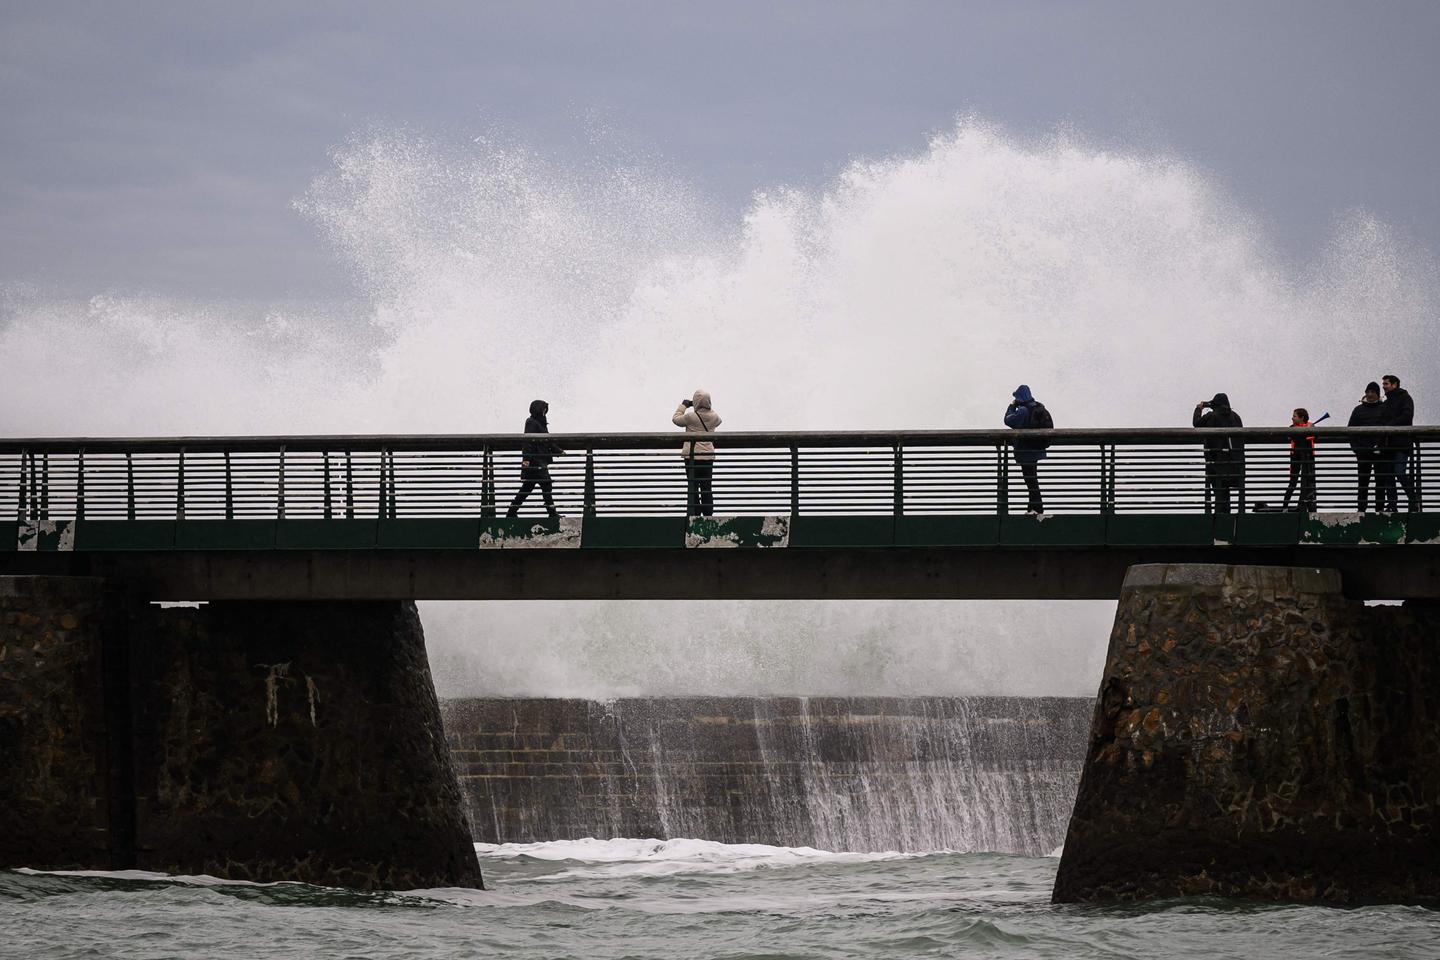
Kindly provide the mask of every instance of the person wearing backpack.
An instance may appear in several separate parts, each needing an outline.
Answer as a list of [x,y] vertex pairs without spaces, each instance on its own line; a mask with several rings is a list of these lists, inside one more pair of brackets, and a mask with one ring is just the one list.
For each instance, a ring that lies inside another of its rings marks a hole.
[[[1221,514],[1231,513],[1231,490],[1243,480],[1245,468],[1243,440],[1237,437],[1223,437],[1204,441],[1207,483],[1215,493],[1214,512]],[[1213,428],[1218,429],[1243,427],[1243,419],[1231,408],[1227,393],[1217,393],[1212,400],[1197,402],[1193,413],[1192,426],[1199,428]]]
[[[1020,468],[1028,494],[1027,513],[1039,514],[1044,512],[1042,496],[1038,478],[1038,461],[1045,458],[1048,441],[1033,437],[1017,437],[1012,445],[1013,455]],[[1053,419],[1043,404],[1034,399],[1029,386],[1022,384],[1013,393],[1014,401],[1008,407],[1004,416],[1004,423],[1010,428],[1020,430],[1054,429]]]

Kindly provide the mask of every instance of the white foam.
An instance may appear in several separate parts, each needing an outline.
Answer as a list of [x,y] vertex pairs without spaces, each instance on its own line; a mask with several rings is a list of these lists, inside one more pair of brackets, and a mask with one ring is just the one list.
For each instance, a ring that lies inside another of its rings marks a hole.
[[15,872],[31,875],[43,875],[111,879],[151,882],[161,882],[195,886],[232,886],[271,887],[285,885],[302,885],[297,881],[258,882],[245,880],[220,878],[208,875],[172,875],[159,872],[132,869],[126,870],[41,870],[30,868],[18,868]]
[[810,847],[790,847],[759,844],[729,844],[699,839],[587,838],[583,839],[532,843],[475,844],[477,855],[484,859],[516,859],[524,857],[539,860],[574,863],[574,869],[552,876],[570,878],[581,875],[669,875],[681,873],[728,873],[827,863],[831,864],[876,862],[905,859],[927,855],[892,851],[863,853],[826,851]]

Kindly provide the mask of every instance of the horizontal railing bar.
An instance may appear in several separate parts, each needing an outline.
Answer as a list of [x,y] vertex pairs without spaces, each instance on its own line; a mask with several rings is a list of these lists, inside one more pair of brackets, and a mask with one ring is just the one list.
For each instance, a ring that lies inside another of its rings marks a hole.
[[[294,453],[396,453],[481,451],[517,451],[538,441],[534,435],[514,434],[454,435],[346,435],[138,438],[101,437],[0,439],[0,455],[64,452],[85,448],[87,457],[112,453],[153,454],[186,452],[186,456],[215,452],[276,454],[283,445],[287,459]],[[1192,427],[1147,427],[1023,431],[1027,440],[1042,439],[1053,446],[1111,443],[1133,445],[1192,444],[1234,435],[1248,442],[1289,440],[1313,436],[1318,444],[1344,443],[1358,437],[1376,437],[1387,441],[1440,439],[1440,427],[1378,427],[1197,429]],[[1009,446],[1020,432],[1008,430],[772,432],[732,432],[707,435],[704,439],[719,448],[887,448],[866,451],[878,456],[893,452],[893,447],[978,446]],[[679,459],[677,447],[687,436],[674,433],[604,433],[596,434],[547,434],[544,440],[583,456],[577,449],[666,449]]]

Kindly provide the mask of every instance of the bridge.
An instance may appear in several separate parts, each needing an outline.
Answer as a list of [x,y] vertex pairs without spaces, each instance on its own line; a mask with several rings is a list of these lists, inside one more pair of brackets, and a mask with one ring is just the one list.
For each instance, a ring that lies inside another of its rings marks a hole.
[[[15,439],[0,441],[0,515],[14,517],[0,525],[0,575],[97,576],[135,582],[156,600],[271,599],[1116,598],[1127,566],[1147,561],[1321,566],[1339,569],[1353,597],[1395,599],[1440,596],[1440,512],[1356,513],[1356,437],[1411,444],[1409,468],[1422,498],[1427,477],[1440,475],[1440,428],[1198,430],[1165,428],[1026,431],[1050,442],[1039,472],[1047,513],[1027,516],[1025,488],[1012,456],[1016,430],[715,433],[714,517],[690,516],[680,433],[547,435],[563,451],[551,468],[560,518],[547,517],[536,490],[517,519],[503,515],[518,485],[523,435]],[[1236,483],[1235,513],[1218,513],[1207,481],[1202,441],[1232,436],[1246,444],[1246,470]],[[1291,440],[1315,436],[1318,513],[1283,512]]]
[[[519,483],[524,435],[0,440],[0,750],[12,775],[0,777],[0,805],[27,829],[0,834],[0,868],[129,869],[394,890],[482,883],[444,739],[416,599],[885,598],[1119,598],[1092,751],[1055,896],[1080,900],[1113,889],[1106,865],[1148,856],[1170,871],[1174,797],[1205,797],[1183,813],[1235,810],[1231,796],[1283,797],[1283,784],[1306,783],[1305,824],[1335,821],[1341,799],[1368,817],[1414,795],[1416,823],[1431,823],[1433,787],[1392,787],[1393,758],[1433,730],[1434,604],[1370,607],[1338,598],[1440,598],[1440,512],[1356,513],[1355,438],[1407,444],[1418,502],[1440,456],[1440,428],[1201,431],[1190,429],[715,434],[714,516],[693,516],[679,433],[552,435],[557,518],[532,496],[524,516],[505,517]],[[1340,831],[1327,866],[1435,862],[1431,831],[1409,846]],[[1316,435],[1316,512],[1282,512],[1292,438]],[[1226,514],[1207,483],[1203,441],[1242,441],[1248,455]],[[1039,472],[1047,513],[1031,516],[1012,445],[1020,437],[1050,442]],[[1166,781],[1139,771],[1189,770],[1197,729],[1228,731],[1206,742],[1215,780]],[[1261,836],[1260,863],[1312,846]],[[1224,813],[1212,832],[1229,857],[1237,830]],[[1354,782],[1347,777],[1379,756],[1387,766]],[[1328,752],[1282,770],[1285,759],[1321,746]],[[154,600],[213,600],[200,608],[155,606]],[[1311,805],[1312,783],[1341,785]],[[1292,769],[1348,772],[1298,779]],[[1160,810],[1115,820],[1107,810]],[[1117,837],[1140,852],[1116,859]],[[1247,778],[1233,794],[1203,792]]]

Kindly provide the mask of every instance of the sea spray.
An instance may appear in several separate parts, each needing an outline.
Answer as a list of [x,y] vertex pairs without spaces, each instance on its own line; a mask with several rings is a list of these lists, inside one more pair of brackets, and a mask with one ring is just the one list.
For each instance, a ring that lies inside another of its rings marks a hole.
[[[343,144],[297,205],[359,282],[360,300],[334,304],[197,302],[150,290],[58,299],[25,278],[0,278],[0,346],[8,359],[0,421],[8,436],[518,430],[531,399],[550,400],[552,430],[665,430],[677,399],[706,386],[732,429],[994,427],[1016,382],[1029,382],[1064,426],[1184,424],[1195,399],[1225,389],[1250,424],[1284,424],[1293,405],[1343,411],[1365,381],[1395,371],[1414,389],[1422,422],[1440,388],[1435,339],[1436,259],[1362,211],[1342,211],[1311,262],[1295,269],[1268,243],[1263,222],[1197,166],[1170,155],[1092,147],[1072,134],[1025,142],[987,123],[964,120],[916,152],[854,161],[814,188],[766,186],[733,223],[664,166],[627,156],[572,164],[501,139],[452,141],[403,131],[368,131]],[[1092,692],[1108,615],[1103,605],[879,604],[820,614],[813,605],[718,604],[660,608],[491,604],[425,608],[437,681],[445,693],[871,693]]]

